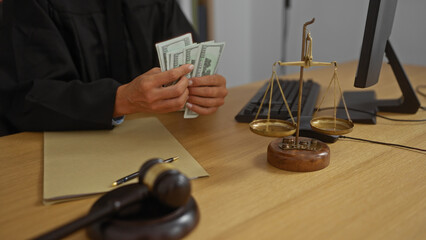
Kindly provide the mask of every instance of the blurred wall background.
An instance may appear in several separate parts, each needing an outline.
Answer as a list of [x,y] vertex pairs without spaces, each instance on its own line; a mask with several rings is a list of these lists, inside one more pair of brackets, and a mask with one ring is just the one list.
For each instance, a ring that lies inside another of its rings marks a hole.
[[[209,32],[209,39],[226,42],[226,46],[217,72],[227,77],[229,87],[240,85],[245,83],[270,78],[272,63],[277,60],[292,61],[300,60],[301,48],[302,27],[305,22],[315,17],[316,21],[310,28],[313,39],[313,52],[314,60],[344,62],[358,59],[362,42],[369,0],[359,0],[355,1],[345,0],[266,0],[262,1],[254,0],[179,0],[189,19],[194,22],[194,2],[201,2],[206,9]],[[396,14],[390,40],[399,59],[404,64],[426,65],[426,48],[424,43],[426,39],[426,0],[399,0],[397,6]],[[296,67],[286,67],[281,69],[281,74],[296,72],[300,69]]]

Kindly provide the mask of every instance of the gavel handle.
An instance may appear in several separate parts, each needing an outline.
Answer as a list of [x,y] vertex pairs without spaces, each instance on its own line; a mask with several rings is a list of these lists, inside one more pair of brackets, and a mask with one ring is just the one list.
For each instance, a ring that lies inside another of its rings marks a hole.
[[36,238],[34,239],[39,240],[52,240],[64,238],[66,236],[99,220],[110,215],[115,211],[110,207],[101,209],[100,210],[79,218],[73,221],[55,229],[47,233]]
[[104,207],[92,212],[85,216],[79,218],[71,222],[57,228],[51,231],[40,236],[35,238],[35,240],[52,240],[61,239],[70,234],[80,229],[88,226],[99,220],[110,216],[118,212],[121,208],[125,207],[142,200],[144,198],[148,195],[148,190],[146,186],[140,185],[142,186],[131,194],[125,196],[125,198],[112,201]]

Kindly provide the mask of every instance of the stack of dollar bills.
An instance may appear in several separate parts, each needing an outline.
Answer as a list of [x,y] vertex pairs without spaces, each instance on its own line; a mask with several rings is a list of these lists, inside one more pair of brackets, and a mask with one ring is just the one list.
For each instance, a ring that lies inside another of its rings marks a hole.
[[[193,43],[192,34],[189,33],[166,41],[155,44],[159,60],[161,70],[166,71],[180,66],[186,64],[194,64],[194,70],[186,76],[187,78],[198,77],[216,74],[217,68],[225,43],[221,42],[218,43],[211,41],[200,43]],[[198,114],[185,107],[184,118],[194,118],[198,117]],[[176,81],[169,85],[176,84]]]

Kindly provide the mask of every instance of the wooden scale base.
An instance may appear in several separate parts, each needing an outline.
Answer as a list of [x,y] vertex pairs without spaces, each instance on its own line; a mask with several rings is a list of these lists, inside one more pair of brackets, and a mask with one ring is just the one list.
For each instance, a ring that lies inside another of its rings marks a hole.
[[267,161],[272,165],[280,169],[289,171],[300,172],[307,172],[320,170],[328,166],[330,161],[330,149],[326,144],[318,140],[304,137],[299,137],[299,144],[296,144],[296,138],[292,136],[280,138],[273,141],[269,144],[267,152]]

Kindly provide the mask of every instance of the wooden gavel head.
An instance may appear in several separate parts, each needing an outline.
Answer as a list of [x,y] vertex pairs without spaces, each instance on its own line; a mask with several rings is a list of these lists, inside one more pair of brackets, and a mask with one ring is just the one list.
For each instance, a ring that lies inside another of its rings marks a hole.
[[145,184],[149,189],[154,196],[163,203],[171,207],[178,207],[182,206],[187,202],[190,197],[191,191],[191,187],[190,180],[182,173],[175,168],[170,164],[164,162],[162,159],[157,158],[155,159],[151,159],[142,165],[139,176],[139,182]]

